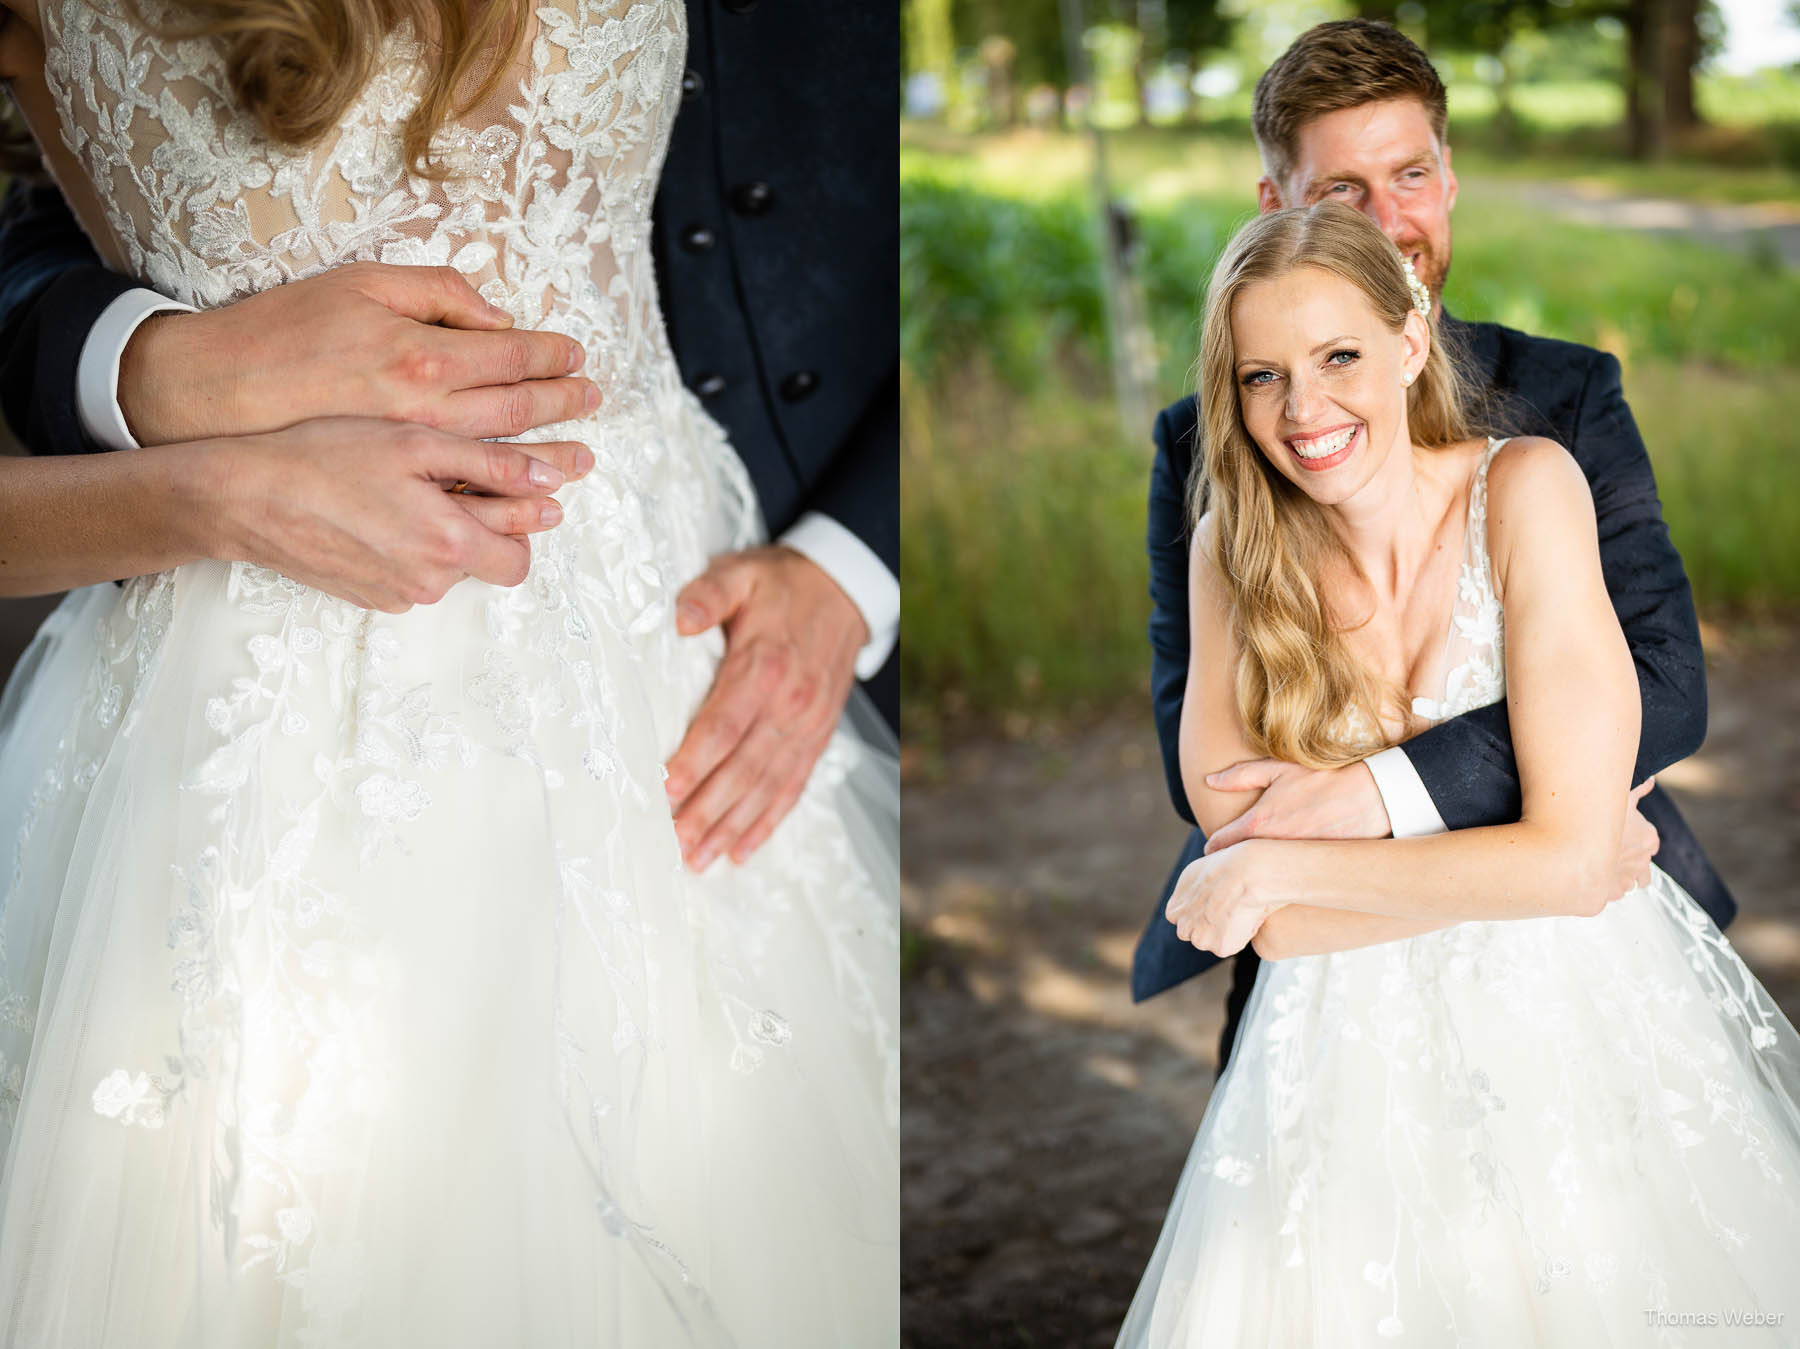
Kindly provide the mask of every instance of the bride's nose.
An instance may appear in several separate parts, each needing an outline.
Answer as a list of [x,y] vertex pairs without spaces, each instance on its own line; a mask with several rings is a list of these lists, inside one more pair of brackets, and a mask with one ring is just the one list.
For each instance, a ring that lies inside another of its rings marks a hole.
[[1326,400],[1311,378],[1305,375],[1290,376],[1284,410],[1287,420],[1300,425],[1308,424],[1323,408]]

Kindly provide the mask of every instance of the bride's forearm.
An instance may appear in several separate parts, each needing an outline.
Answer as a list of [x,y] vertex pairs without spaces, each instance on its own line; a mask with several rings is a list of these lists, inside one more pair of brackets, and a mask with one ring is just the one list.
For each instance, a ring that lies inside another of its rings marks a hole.
[[209,555],[208,533],[218,520],[207,494],[208,462],[218,446],[196,444],[93,454],[0,459],[0,596],[37,595],[165,570]]
[[1597,914],[1612,896],[1608,888],[1619,848],[1619,836],[1603,837],[1598,829],[1586,834],[1562,824],[1522,821],[1514,824],[1468,829],[1420,838],[1346,841],[1272,840],[1263,844],[1281,854],[1272,860],[1282,903],[1438,924],[1464,921]]
[[1455,925],[1456,920],[1411,919],[1301,905],[1287,905],[1271,913],[1251,943],[1259,956],[1268,961],[1352,950],[1410,938]]

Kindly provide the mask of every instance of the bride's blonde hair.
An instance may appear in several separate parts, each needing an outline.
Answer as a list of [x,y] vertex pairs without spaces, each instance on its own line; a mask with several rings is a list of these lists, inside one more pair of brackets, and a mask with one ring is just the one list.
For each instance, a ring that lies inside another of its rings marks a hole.
[[[1250,740],[1260,754],[1314,767],[1335,767],[1364,757],[1369,746],[1345,738],[1347,714],[1355,713],[1368,733],[1377,733],[1384,707],[1409,717],[1407,700],[1352,660],[1339,634],[1346,622],[1331,613],[1318,586],[1328,564],[1355,566],[1321,508],[1272,466],[1246,431],[1240,409],[1231,310],[1243,288],[1307,266],[1331,272],[1358,287],[1387,328],[1398,334],[1414,305],[1400,255],[1378,228],[1358,212],[1335,202],[1262,214],[1234,237],[1213,271],[1206,302],[1199,369],[1202,450],[1189,501],[1192,520],[1209,510],[1214,520],[1214,560],[1226,584],[1239,648],[1235,699]],[[1406,394],[1407,430],[1414,444],[1442,447],[1475,436],[1463,383],[1433,325],[1427,361]]]
[[170,36],[219,39],[234,96],[274,142],[297,148],[314,144],[336,128],[374,74],[383,41],[409,19],[414,34],[427,44],[429,78],[403,130],[402,149],[409,166],[429,178],[447,176],[430,155],[430,139],[451,120],[493,96],[523,38],[531,10],[529,0],[181,0],[175,5],[129,0],[138,18],[154,31]]

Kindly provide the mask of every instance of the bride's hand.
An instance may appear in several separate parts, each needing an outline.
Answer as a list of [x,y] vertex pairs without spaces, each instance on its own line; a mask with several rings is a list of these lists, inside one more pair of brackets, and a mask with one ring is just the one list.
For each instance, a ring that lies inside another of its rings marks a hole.
[[1222,957],[1233,956],[1250,943],[1268,915],[1282,904],[1274,895],[1268,844],[1250,840],[1197,859],[1183,870],[1164,912],[1182,940]]
[[[201,533],[200,556],[259,564],[366,608],[399,614],[416,604],[433,604],[465,576],[504,586],[520,584],[530,568],[529,535],[556,526],[562,511],[550,493],[592,469],[593,453],[578,442],[544,442],[526,446],[471,440],[404,423],[343,418],[307,421],[278,432],[129,452],[166,457],[179,464],[187,495],[180,510],[148,497],[144,508]],[[444,490],[462,483],[473,491],[469,496]]]

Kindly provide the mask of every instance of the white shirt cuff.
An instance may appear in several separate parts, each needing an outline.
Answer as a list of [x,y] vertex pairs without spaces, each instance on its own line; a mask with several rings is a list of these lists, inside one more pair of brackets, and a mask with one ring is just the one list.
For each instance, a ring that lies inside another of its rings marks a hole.
[[77,414],[83,430],[93,440],[110,451],[140,448],[128,427],[118,400],[118,380],[122,356],[132,334],[148,317],[161,312],[197,312],[193,307],[174,301],[152,291],[140,288],[123,293],[104,309],[85,340],[77,365]]
[[882,669],[897,640],[900,611],[900,586],[897,578],[865,543],[835,519],[818,512],[806,512],[780,537],[780,543],[807,557],[829,575],[848,595],[865,620],[870,636],[858,655],[854,669],[858,679],[867,679]]
[[1388,814],[1393,838],[1417,837],[1447,832],[1447,828],[1417,772],[1400,746],[1393,746],[1368,757],[1364,762],[1371,772]]

